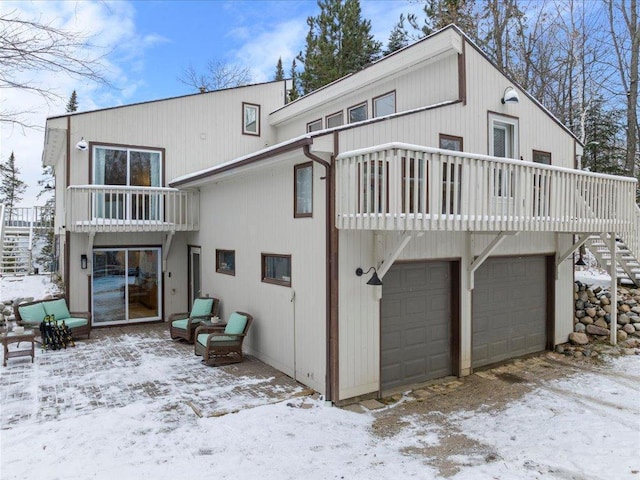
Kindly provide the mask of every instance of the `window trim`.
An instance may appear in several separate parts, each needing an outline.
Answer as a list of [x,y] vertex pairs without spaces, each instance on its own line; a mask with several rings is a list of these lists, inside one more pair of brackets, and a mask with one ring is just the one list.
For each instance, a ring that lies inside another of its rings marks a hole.
[[[344,112],[345,111],[341,110],[331,114],[327,115],[325,118],[325,122],[326,128],[335,128],[344,125]],[[337,117],[339,114],[342,118],[341,123],[332,127],[329,126],[329,122],[331,118]]]
[[[309,161],[301,164],[294,165],[294,199],[293,203],[294,207],[294,218],[306,218],[313,217],[313,185],[314,181],[313,172],[313,162]],[[297,175],[299,170],[305,169],[306,168],[311,168],[311,189],[310,208],[310,212],[298,213],[298,179]]]
[[[397,113],[397,101],[396,90],[394,90],[387,92],[372,99],[373,118],[381,117],[382,116],[391,115]],[[377,115],[376,101],[384,98],[393,94],[393,112],[382,115]]]
[[[551,165],[552,163],[552,153],[550,152],[534,149],[532,151],[532,162],[539,163],[539,164],[546,165]],[[537,162],[536,162],[535,158],[537,154],[543,156],[548,157],[549,163]]]
[[[306,129],[307,133],[310,133],[315,131],[322,130],[323,128],[322,118],[315,120],[308,123],[307,122]],[[311,126],[318,123],[319,121],[319,128],[315,130],[310,130]]]
[[[256,136],[260,136],[261,134],[260,110],[261,108],[259,104],[255,104],[247,102],[242,102],[242,134],[245,135]],[[247,107],[255,108],[256,112],[256,132],[251,131],[246,129],[245,118],[245,112]]]
[[[369,119],[368,114],[368,101],[363,101],[363,102],[356,104],[352,106],[347,109],[347,114],[348,124],[357,123],[361,121],[364,121]],[[363,120],[351,121],[351,112],[354,110],[364,106],[365,113],[365,117]]]
[[[273,284],[283,286],[291,287],[292,283],[291,278],[292,263],[291,260],[292,256],[289,254],[280,254],[266,253],[262,252],[261,255],[261,282],[266,283]],[[266,259],[270,257],[277,258],[283,258],[288,259],[289,263],[289,281],[281,280],[274,278],[266,276]]]
[[[89,159],[90,163],[88,184],[92,185],[96,185],[95,180],[95,148],[103,148],[115,150],[125,150],[128,152],[132,150],[137,151],[159,153],[160,155],[160,179],[161,187],[165,187],[165,148],[156,148],[136,145],[122,144],[118,144],[105,142],[89,141]],[[129,153],[127,153],[127,157],[129,158]]]
[[[216,258],[215,267],[217,273],[234,276],[236,272],[235,267],[235,250],[225,249],[216,249],[215,252]],[[232,253],[234,258],[234,269],[225,269],[220,266],[220,254],[224,253]]]
[[510,126],[513,132],[512,144],[512,157],[505,156],[499,158],[516,159],[520,158],[519,127],[519,117],[488,111],[488,127],[487,132],[488,150],[488,155],[495,157],[493,139],[494,135],[494,125],[497,123]]
[[439,136],[439,148],[447,150],[450,150],[441,146],[441,144],[442,140],[459,141],[460,143],[460,150],[452,150],[450,151],[455,151],[464,152],[464,147],[463,138],[464,137],[447,134],[440,133]]

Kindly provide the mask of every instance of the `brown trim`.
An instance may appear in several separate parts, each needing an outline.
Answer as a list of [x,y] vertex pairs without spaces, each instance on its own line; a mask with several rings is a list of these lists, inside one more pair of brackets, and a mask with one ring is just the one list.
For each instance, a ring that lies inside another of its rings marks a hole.
[[[348,124],[355,123],[369,119],[368,105],[368,101],[366,100],[347,108],[347,120],[346,118]],[[351,111],[361,107],[364,106],[365,108],[365,115],[366,113],[365,119],[352,122],[351,119],[351,114],[350,116]]]
[[[323,125],[322,121],[324,120],[321,118],[310,122],[306,124],[306,132],[309,133],[313,132],[314,131],[322,130]],[[320,122],[320,128],[311,131],[309,127],[318,122]]]
[[451,302],[450,307],[451,311],[450,334],[451,369],[453,374],[459,377],[461,376],[461,320],[461,260],[450,261],[450,279],[451,277],[450,287],[451,293],[450,298]]
[[[194,298],[191,281],[192,277],[192,263],[191,261],[193,249],[199,248],[201,253],[200,254],[202,258],[202,252],[202,247],[198,245],[187,244],[187,288],[187,293],[188,297],[187,300],[188,310],[190,311],[192,307],[191,303],[191,299]],[[202,263],[203,263],[201,258],[200,263],[202,269]],[[164,287],[164,281],[163,283],[163,289]],[[164,295],[163,300],[164,302]]]
[[546,336],[547,334],[546,347],[547,350],[553,350],[555,346],[555,309],[556,305],[555,284],[556,280],[555,269],[556,271],[555,255],[546,255],[546,288],[547,292],[546,307]]
[[438,144],[441,149],[445,147],[442,147],[441,142],[443,139],[447,140],[456,141],[460,141],[460,145],[461,149],[457,151],[463,152],[464,148],[463,137],[459,136],[452,135],[440,133],[439,136],[439,142]]
[[462,45],[462,53],[458,55],[458,95],[463,104],[463,106],[467,104],[467,91],[466,62],[466,41],[463,40]]
[[[289,254],[281,254],[265,253],[261,253],[261,282],[266,283],[290,287],[292,286],[292,256]],[[267,257],[282,258],[289,259],[289,274],[290,279],[289,281],[279,280],[275,278],[269,277],[266,276],[266,267],[265,262]]]
[[66,230],[65,233],[64,259],[65,268],[64,269],[64,279],[65,295],[68,300],[71,301],[70,291],[71,293],[70,284],[70,243],[71,235],[70,231]]
[[393,94],[394,102],[394,110],[391,114],[387,114],[385,115],[390,115],[394,113],[397,113],[397,96],[396,91],[395,89],[380,95],[372,98],[372,118],[377,118],[379,115],[377,115],[376,108],[376,100],[380,99],[391,94]]
[[[241,123],[242,129],[242,134],[252,136],[261,136],[261,107],[259,104],[255,104],[247,102],[242,102],[242,114],[241,118],[242,124]],[[257,111],[256,119],[257,125],[257,132],[251,132],[246,129],[245,120],[245,109],[247,106],[256,107]]]
[[[341,126],[345,125],[344,124],[344,110],[341,110],[334,113],[325,116],[325,122],[326,128],[333,128]],[[342,117],[342,123],[339,125],[332,126],[334,127],[329,126],[329,120],[334,117],[338,116],[339,115],[343,116]]]
[[[551,165],[552,163],[552,154],[553,153],[534,149],[532,151],[532,158],[531,160],[536,163],[540,163],[546,165]],[[544,156],[548,156],[549,162],[550,163],[540,162],[536,162],[535,158],[536,156],[537,155]]]
[[[236,251],[227,249],[215,249],[215,264],[216,272],[222,274],[233,276],[235,276],[235,255]],[[220,260],[219,253],[232,253],[233,255],[234,269],[224,269],[220,267]]]
[[[313,217],[313,187],[314,181],[313,162],[309,161],[301,164],[294,165],[294,197],[293,202],[294,212],[294,218],[308,218]],[[306,213],[298,213],[298,197],[297,193],[298,185],[298,170],[299,170],[311,167],[311,207],[310,212]]]
[[70,169],[71,163],[70,159],[71,155],[71,149],[70,145],[71,141],[71,117],[67,115],[67,131],[66,138],[67,136],[66,155],[66,167],[65,169],[66,183],[64,186],[64,190],[66,190],[66,187],[70,185]]
[[177,187],[210,177],[246,166],[262,160],[286,153],[313,143],[313,138],[306,137],[289,144],[256,154],[245,159],[231,164],[224,165],[218,168],[203,172],[195,176],[172,182],[168,185],[172,187]]

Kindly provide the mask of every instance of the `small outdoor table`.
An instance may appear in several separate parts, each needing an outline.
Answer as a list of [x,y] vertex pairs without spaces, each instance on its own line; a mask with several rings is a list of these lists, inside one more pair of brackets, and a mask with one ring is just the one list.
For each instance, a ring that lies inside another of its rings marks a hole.
[[[7,366],[7,360],[10,358],[25,356],[31,356],[31,361],[33,364],[35,353],[35,334],[34,330],[26,330],[22,333],[8,332],[0,334],[0,339],[4,348],[4,359],[3,366]],[[18,343],[18,347],[21,342],[29,343],[29,348],[18,348],[19,349],[9,351],[9,345],[13,343]]]

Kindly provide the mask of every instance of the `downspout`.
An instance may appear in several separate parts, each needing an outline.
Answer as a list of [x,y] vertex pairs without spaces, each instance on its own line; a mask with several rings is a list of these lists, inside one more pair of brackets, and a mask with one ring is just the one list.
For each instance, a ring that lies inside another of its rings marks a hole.
[[310,152],[309,145],[303,145],[303,151],[305,156],[324,167],[326,172],[325,195],[325,231],[326,253],[326,332],[328,341],[326,351],[326,400],[337,402],[338,390],[338,356],[337,299],[337,236],[335,232],[334,216],[335,206],[335,179],[332,164],[326,161]]
[[[64,233],[65,235],[65,256],[64,261],[65,265],[64,270],[64,280],[65,295],[69,303],[70,301],[70,284],[69,286],[70,278],[70,243],[71,239],[69,230],[65,227]],[[71,131],[71,117],[69,114],[67,117],[66,154],[65,183],[64,188],[65,192],[70,183],[70,166],[71,162],[70,158],[71,150],[70,146],[71,136],[70,129]],[[66,211],[67,207],[66,202],[66,194],[63,201],[65,202],[63,211],[65,216],[64,222],[66,226]]]

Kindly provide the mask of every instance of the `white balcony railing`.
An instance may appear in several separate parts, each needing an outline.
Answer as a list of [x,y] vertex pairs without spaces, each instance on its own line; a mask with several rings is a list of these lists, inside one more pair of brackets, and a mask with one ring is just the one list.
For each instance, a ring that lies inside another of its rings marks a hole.
[[336,175],[337,183],[336,224],[339,229],[379,230],[518,231],[590,232],[637,232],[638,213],[635,201],[636,179],[598,174],[534,163],[396,143],[340,154],[337,158]]
[[66,209],[66,229],[72,232],[146,232],[191,231],[199,229],[199,199],[198,192],[185,191],[172,188],[156,187],[137,187],[90,185],[75,185],[67,188],[65,203]]

